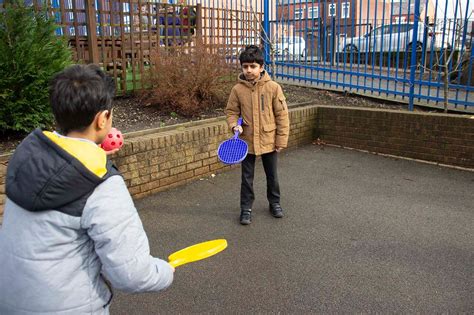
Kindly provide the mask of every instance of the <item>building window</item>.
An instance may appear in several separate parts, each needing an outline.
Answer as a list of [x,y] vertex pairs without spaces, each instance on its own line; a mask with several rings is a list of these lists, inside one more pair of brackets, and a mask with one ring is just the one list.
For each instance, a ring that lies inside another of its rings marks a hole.
[[296,20],[300,20],[304,18],[304,9],[296,9],[294,12],[294,19]]
[[401,23],[406,22],[406,17],[404,16],[398,16],[396,17],[395,18],[395,23],[398,23],[396,24],[403,22]]
[[350,18],[350,2],[342,2],[341,5],[341,18],[346,19]]
[[319,17],[319,7],[315,6],[317,7],[308,8],[308,19],[318,19]]
[[[68,0],[66,6],[67,9],[71,9],[72,10],[73,8],[72,4],[72,0]],[[72,12],[68,12],[68,15],[69,21],[74,21],[74,13]]]
[[328,10],[328,16],[331,17],[336,16],[337,9],[337,5],[335,3],[331,3],[330,5],[329,3]]

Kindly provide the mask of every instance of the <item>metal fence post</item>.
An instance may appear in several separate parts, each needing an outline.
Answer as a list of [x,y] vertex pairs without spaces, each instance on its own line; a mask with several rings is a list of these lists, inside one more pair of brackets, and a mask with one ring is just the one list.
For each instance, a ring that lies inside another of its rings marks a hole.
[[263,27],[267,38],[264,42],[264,44],[265,64],[269,64],[271,62],[270,57],[270,45],[269,41],[271,40],[270,27],[270,23],[269,0],[264,0],[264,18]]
[[97,30],[96,15],[95,0],[85,0],[84,4],[86,13],[86,23],[87,35],[89,55],[89,63],[99,64],[99,56],[97,42]]
[[335,52],[336,34],[336,18],[333,16],[331,20],[331,28],[330,47],[329,46],[330,54],[330,62],[331,66],[334,66],[335,58],[336,53]]
[[414,22],[413,35],[411,47],[411,55],[410,74],[410,78],[409,82],[410,86],[409,95],[409,110],[412,111],[414,110],[414,100],[415,78],[417,65],[416,62],[418,37],[417,39],[419,22],[420,8],[420,0],[415,0],[414,17]]

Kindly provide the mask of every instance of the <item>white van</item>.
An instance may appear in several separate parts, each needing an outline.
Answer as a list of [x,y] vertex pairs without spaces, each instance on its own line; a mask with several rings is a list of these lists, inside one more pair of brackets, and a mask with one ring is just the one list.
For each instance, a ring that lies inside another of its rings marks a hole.
[[306,42],[302,37],[298,36],[290,36],[286,37],[280,37],[276,44],[276,50],[275,54],[277,58],[290,59],[303,59],[307,56]]

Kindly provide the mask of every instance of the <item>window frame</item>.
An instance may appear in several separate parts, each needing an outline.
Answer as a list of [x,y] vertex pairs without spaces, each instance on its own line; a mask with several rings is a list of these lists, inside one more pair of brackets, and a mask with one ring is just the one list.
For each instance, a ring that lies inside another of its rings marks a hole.
[[[336,17],[337,15],[337,3],[329,3],[328,6],[328,17]],[[334,13],[332,14],[331,15],[332,8],[334,9]]]
[[300,20],[304,19],[305,15],[305,8],[303,8],[299,9],[301,8],[296,9],[295,7],[293,14],[294,21],[295,20]]
[[[319,11],[319,6],[314,6],[309,8],[308,9],[308,19],[318,19],[320,18]],[[315,17],[315,12],[317,13]]]
[[351,17],[351,11],[350,13],[351,7],[351,2],[347,1],[345,2],[341,2],[341,19],[350,19]]

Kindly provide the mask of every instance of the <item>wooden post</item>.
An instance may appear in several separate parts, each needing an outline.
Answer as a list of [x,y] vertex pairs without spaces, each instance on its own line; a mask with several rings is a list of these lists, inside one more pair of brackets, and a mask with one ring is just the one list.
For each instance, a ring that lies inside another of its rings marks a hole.
[[99,56],[97,42],[97,30],[96,15],[95,0],[85,0],[86,22],[87,36],[88,40],[89,60],[90,63],[99,64]]
[[196,6],[196,26],[195,24],[196,30],[196,40],[198,45],[202,44],[202,6],[199,2]]

